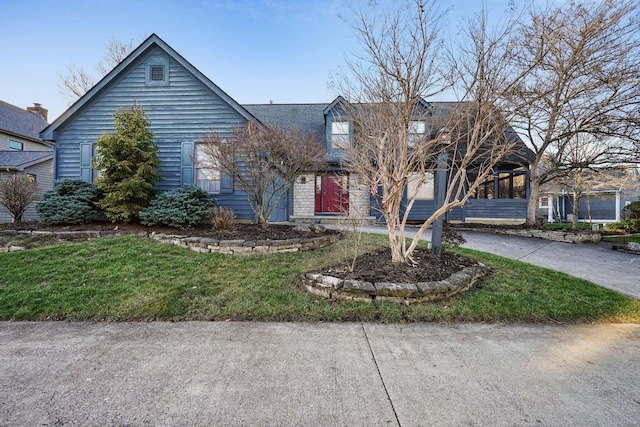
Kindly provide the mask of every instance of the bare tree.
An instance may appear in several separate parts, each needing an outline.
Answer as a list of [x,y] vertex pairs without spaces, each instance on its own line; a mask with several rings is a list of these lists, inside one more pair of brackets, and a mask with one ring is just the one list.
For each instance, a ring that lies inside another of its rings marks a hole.
[[326,146],[312,134],[306,133],[295,127],[284,130],[275,126],[269,127],[249,122],[244,126],[237,126],[228,137],[215,132],[208,133],[197,144],[196,163],[205,169],[218,170],[222,173],[233,178],[234,184],[245,192],[252,210],[263,227],[268,227],[269,221],[281,198],[286,196],[287,192],[298,177],[305,173],[317,171],[325,165]]
[[98,74],[97,78],[85,69],[74,65],[67,66],[66,73],[60,75],[59,87],[61,94],[68,100],[68,105],[72,104],[92,88],[98,80],[102,78],[127,57],[132,51],[134,47],[134,39],[124,43],[112,38],[107,44],[107,51],[95,67]]
[[38,199],[39,196],[37,182],[29,176],[15,176],[15,175],[0,181],[0,205],[4,206],[12,216],[15,223],[21,221],[24,214],[30,204]]
[[[638,2],[630,0],[607,0],[602,2],[549,4],[544,10],[531,9],[529,20],[518,27],[518,38],[512,46],[513,58],[521,69],[533,69],[508,97],[516,115],[511,123],[534,151],[535,157],[531,170],[531,192],[528,206],[527,223],[534,224],[540,185],[580,168],[584,169],[593,164],[585,158],[575,163],[569,154],[576,139],[589,135],[597,140],[600,154],[588,156],[600,162],[605,157],[609,163],[632,161],[638,158],[631,141],[639,141],[640,119],[638,108],[640,100],[640,25],[638,19]],[[551,156],[553,168],[542,167],[546,156]]]
[[578,228],[579,213],[583,196],[587,196],[593,193],[599,185],[597,180],[605,180],[605,168],[615,162],[615,156],[609,152],[609,144],[607,139],[603,140],[596,136],[584,134],[575,134],[566,144],[562,150],[555,151],[550,155],[546,156],[548,163],[547,168],[558,177],[556,181],[571,194],[571,205],[573,210],[572,225],[573,231]]
[[[355,18],[350,22],[363,47],[363,52],[347,65],[351,76],[341,76],[333,85],[346,99],[341,108],[354,128],[352,144],[343,146],[347,168],[364,179],[375,193],[380,188],[380,209],[386,223],[393,262],[409,263],[422,234],[437,218],[453,208],[462,206],[486,178],[493,175],[493,168],[505,155],[513,150],[518,139],[510,132],[508,119],[501,110],[500,102],[512,82],[506,78],[512,76],[509,60],[509,25],[492,35],[488,34],[485,14],[469,22],[465,39],[456,49],[445,53],[439,38],[443,17],[435,0],[415,0],[398,5],[393,9],[381,9],[374,5],[354,12]],[[405,228],[420,187],[428,181],[437,168],[444,168],[448,179],[443,203],[421,226],[411,244],[405,242]],[[452,86],[458,90],[459,102],[450,103],[444,111],[436,111],[424,100]],[[409,182],[413,182],[407,195],[406,206],[404,198]],[[442,164],[445,152],[448,161]]]

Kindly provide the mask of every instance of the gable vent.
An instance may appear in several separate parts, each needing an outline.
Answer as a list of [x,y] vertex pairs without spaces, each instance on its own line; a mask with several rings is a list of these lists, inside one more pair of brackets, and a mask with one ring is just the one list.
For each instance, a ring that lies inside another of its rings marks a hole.
[[152,66],[151,69],[151,80],[154,81],[164,81],[164,66],[159,65],[157,66]]

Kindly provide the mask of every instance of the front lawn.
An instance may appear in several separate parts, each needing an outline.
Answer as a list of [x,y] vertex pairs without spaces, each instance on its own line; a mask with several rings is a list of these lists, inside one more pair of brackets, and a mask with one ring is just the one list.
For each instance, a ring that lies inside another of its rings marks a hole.
[[[442,302],[407,306],[388,303],[366,303],[330,301],[308,294],[297,285],[301,271],[315,270],[341,262],[341,252],[335,246],[310,252],[251,257],[236,257],[214,254],[205,254],[139,237],[120,237],[70,243],[18,252],[0,254],[0,320],[59,320],[84,321],[172,320],[343,321],[410,322],[423,321],[470,322],[611,322],[640,323],[640,302],[582,280],[560,273],[492,255],[461,249],[460,253],[474,257],[496,269],[496,273],[484,282],[481,288]],[[364,235],[366,250],[385,245],[386,236]]]
[[[544,225],[544,229],[551,230],[572,230],[572,222],[563,222],[561,223],[547,223]],[[580,222],[576,225],[578,230],[592,230],[592,224],[587,222]]]
[[603,240],[615,243],[627,243],[631,242],[640,243],[640,235],[636,234],[634,235],[627,235],[607,236],[603,236]]

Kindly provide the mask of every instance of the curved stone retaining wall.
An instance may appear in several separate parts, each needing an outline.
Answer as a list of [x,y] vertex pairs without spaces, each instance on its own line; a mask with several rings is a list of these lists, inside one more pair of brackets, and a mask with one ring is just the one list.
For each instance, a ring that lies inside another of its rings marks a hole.
[[403,283],[395,283],[385,282],[375,283],[352,280],[344,280],[331,276],[314,273],[305,273],[302,277],[304,287],[311,293],[330,299],[336,299],[368,302],[383,301],[408,304],[431,301],[446,298],[469,289],[481,278],[490,273],[490,268],[484,265],[480,265],[467,267],[446,279],[437,282]]
[[259,255],[294,252],[310,250],[327,246],[335,242],[339,239],[339,235],[335,234],[323,236],[283,240],[254,240],[250,241],[240,240],[221,240],[212,238],[200,237],[188,237],[172,235],[158,234],[152,233],[149,237],[160,242],[169,243],[188,248],[197,252],[206,253],[218,253],[232,255]]
[[[59,232],[31,230],[2,230],[3,233],[10,234],[51,235],[63,240],[81,240],[102,237],[114,237],[131,235],[150,238],[165,243],[169,243],[188,248],[200,253],[219,253],[231,255],[260,255],[293,252],[310,250],[327,246],[339,240],[340,234],[334,234],[285,240],[256,240],[252,241],[238,240],[224,240],[202,237],[190,237],[179,235],[169,235],[152,232],[133,232],[124,230],[94,231],[63,231]],[[15,246],[13,250],[20,250],[24,249]]]
[[526,229],[510,229],[488,228],[456,228],[457,231],[489,233],[511,235],[533,238],[539,238],[553,241],[573,243],[596,243],[600,242],[602,237],[600,233],[594,232],[582,232],[564,231],[548,230]]

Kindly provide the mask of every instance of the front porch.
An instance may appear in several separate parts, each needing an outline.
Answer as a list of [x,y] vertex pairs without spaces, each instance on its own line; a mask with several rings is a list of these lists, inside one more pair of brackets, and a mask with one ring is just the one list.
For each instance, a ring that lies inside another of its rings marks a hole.
[[289,218],[291,223],[343,224],[357,221],[369,225],[375,223],[376,217],[371,215],[370,200],[370,193],[368,188],[357,175],[343,173],[330,173],[319,175],[309,174],[301,176],[294,184],[293,191],[293,211]]

